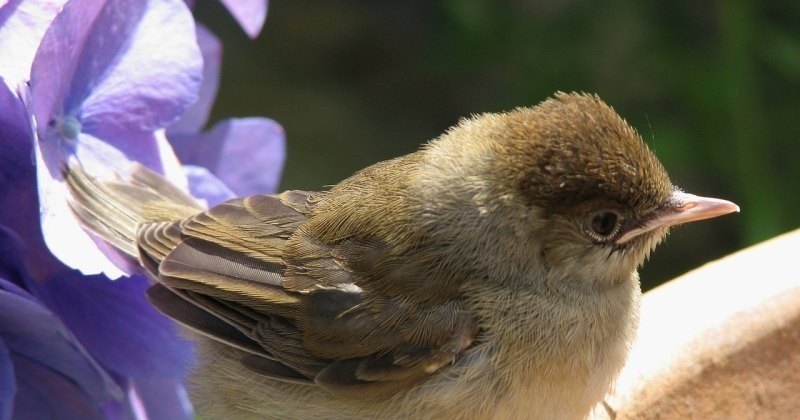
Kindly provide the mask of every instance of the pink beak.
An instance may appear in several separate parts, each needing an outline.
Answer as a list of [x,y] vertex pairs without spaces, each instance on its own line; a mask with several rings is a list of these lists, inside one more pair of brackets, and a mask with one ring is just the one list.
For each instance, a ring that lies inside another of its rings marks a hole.
[[661,227],[667,227],[694,221],[702,220],[740,211],[739,206],[729,201],[714,198],[702,197],[677,191],[672,194],[670,201],[672,205],[657,212],[641,225],[626,231],[614,242],[622,244],[640,235]]

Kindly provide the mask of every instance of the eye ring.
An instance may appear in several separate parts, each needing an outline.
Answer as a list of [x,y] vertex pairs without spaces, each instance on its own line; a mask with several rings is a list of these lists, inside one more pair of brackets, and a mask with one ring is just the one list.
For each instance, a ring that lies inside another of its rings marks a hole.
[[623,222],[623,216],[619,211],[611,209],[601,209],[590,214],[585,220],[583,226],[583,230],[589,238],[598,243],[608,242],[614,239],[620,233]]

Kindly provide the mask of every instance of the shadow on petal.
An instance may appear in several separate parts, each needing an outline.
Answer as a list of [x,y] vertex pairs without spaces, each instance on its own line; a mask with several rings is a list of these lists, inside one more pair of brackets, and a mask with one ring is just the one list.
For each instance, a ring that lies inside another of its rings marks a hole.
[[122,376],[131,378],[152,379],[164,378],[181,379],[186,375],[189,366],[193,361],[192,344],[178,335],[176,324],[152,307],[145,297],[145,292],[150,286],[145,276],[124,277],[113,282],[104,276],[84,276],[72,271],[43,282],[38,291],[44,300],[59,316],[95,358],[106,368]]

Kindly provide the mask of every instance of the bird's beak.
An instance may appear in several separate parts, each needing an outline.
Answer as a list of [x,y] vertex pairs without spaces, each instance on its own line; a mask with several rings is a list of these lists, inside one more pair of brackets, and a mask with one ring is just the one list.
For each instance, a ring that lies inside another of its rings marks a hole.
[[729,201],[715,198],[702,197],[677,191],[671,196],[666,207],[655,212],[641,224],[626,231],[614,242],[622,244],[640,235],[661,227],[667,227],[694,221],[702,220],[740,211],[739,206]]

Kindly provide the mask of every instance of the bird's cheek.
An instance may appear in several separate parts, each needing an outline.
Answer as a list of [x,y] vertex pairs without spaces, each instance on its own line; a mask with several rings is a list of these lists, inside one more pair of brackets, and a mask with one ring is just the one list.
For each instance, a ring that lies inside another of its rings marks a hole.
[[576,287],[600,287],[618,284],[629,280],[644,257],[644,253],[630,251],[638,251],[640,247],[633,249],[616,249],[612,246],[606,246],[590,243],[585,240],[575,240],[571,241],[558,241],[552,246],[546,248],[542,253],[542,258],[552,284],[559,283],[569,284]]
[[580,268],[586,265],[587,259],[591,259],[588,253],[588,247],[569,242],[561,241],[554,241],[543,248],[542,254],[542,259],[545,265],[550,271],[559,272],[573,272],[580,271]]

